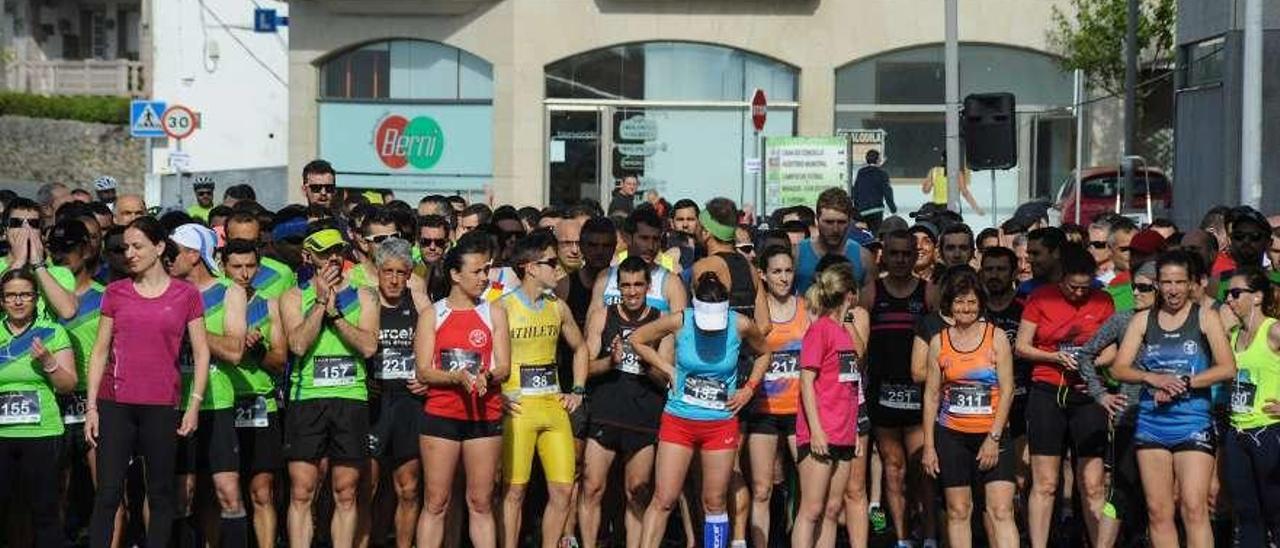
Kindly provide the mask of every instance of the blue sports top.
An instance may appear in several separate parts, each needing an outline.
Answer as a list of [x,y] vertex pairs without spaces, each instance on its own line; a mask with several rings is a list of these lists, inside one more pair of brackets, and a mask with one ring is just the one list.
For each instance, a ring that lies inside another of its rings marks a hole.
[[709,421],[729,419],[734,415],[726,406],[728,400],[736,390],[738,381],[737,368],[740,340],[737,328],[737,312],[729,311],[727,328],[718,332],[701,331],[696,328],[692,307],[683,311],[683,325],[677,335],[675,377],[670,388],[665,409],[667,413],[683,419]]
[[[1161,328],[1154,310],[1149,316],[1138,360],[1139,367],[1146,371],[1177,376],[1192,376],[1206,370],[1210,363],[1207,340],[1201,332],[1199,320],[1200,306],[1193,304],[1183,325],[1171,331]],[[1211,426],[1211,391],[1207,388],[1193,389],[1168,403],[1158,404],[1150,387],[1144,387],[1139,400],[1136,439],[1163,444],[1178,444],[1201,434]]]

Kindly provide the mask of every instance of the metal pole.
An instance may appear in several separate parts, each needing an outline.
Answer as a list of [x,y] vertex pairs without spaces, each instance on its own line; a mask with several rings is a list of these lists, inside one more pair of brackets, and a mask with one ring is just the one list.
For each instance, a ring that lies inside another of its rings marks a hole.
[[[1134,147],[1136,134],[1136,89],[1138,69],[1137,62],[1139,46],[1137,42],[1137,32],[1139,13],[1139,0],[1128,0],[1128,6],[1126,24],[1125,54],[1126,58],[1124,109],[1124,138],[1122,156],[1129,156],[1135,153]],[[1126,192],[1130,192],[1133,187],[1133,175],[1131,170],[1124,170],[1124,179]]]
[[1262,121],[1262,73],[1263,69],[1262,0],[1245,0],[1245,13],[1243,59],[1243,83],[1241,121],[1241,157],[1240,204],[1256,207],[1260,205],[1262,190],[1261,175]]
[[1074,223],[1079,225],[1081,221],[1081,197],[1082,173],[1084,166],[1084,136],[1085,126],[1083,108],[1085,97],[1085,84],[1083,71],[1078,69],[1074,71],[1075,83],[1075,101],[1076,131],[1076,145],[1074,197],[1075,208],[1074,215]]
[[961,159],[959,117],[959,102],[958,17],[958,0],[946,0],[945,5],[945,104],[945,120],[947,163],[946,167],[947,181],[947,208],[953,211],[959,211],[960,200],[959,183],[962,164]]
[[991,183],[991,203],[989,207],[992,221],[992,226],[997,228],[999,227],[997,209],[998,204],[997,199],[996,178],[994,169],[989,170]]

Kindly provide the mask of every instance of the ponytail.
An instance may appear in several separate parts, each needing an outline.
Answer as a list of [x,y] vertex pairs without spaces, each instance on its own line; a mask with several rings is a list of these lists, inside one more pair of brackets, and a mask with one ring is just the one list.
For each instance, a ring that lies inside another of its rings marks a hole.
[[851,292],[856,295],[857,287],[854,277],[852,265],[847,262],[840,262],[818,272],[812,284],[805,293],[805,299],[810,312],[818,316],[823,316],[838,308],[843,304],[845,296]]

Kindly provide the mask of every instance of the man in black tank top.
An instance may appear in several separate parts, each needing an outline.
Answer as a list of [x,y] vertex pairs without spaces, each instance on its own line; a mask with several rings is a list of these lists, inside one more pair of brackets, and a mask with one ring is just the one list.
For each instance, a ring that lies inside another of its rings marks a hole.
[[[426,386],[416,381],[416,358],[414,352],[414,338],[418,317],[431,305],[406,287],[413,269],[411,244],[401,238],[388,238],[373,248],[373,259],[377,269],[380,312],[379,349],[369,362],[370,418],[369,444],[371,472],[365,506],[360,513],[360,537],[368,538],[372,523],[372,503],[379,488],[380,467],[390,467],[397,501],[394,520],[397,545],[408,546],[414,539],[421,498],[419,491],[420,472],[418,435],[421,431]],[[382,532],[375,532],[373,538],[386,538]]]
[[[631,331],[662,316],[657,310],[647,305],[645,297],[651,282],[649,266],[639,257],[628,257],[619,266],[617,284],[622,295],[622,302],[593,312],[587,326],[587,347],[592,359],[589,370],[588,395],[592,402],[582,478],[583,494],[579,507],[579,522],[583,535],[583,547],[594,548],[601,521],[601,503],[613,461],[620,454],[624,460],[626,505],[624,513],[626,534],[638,537],[644,512],[649,502],[643,494],[648,493],[653,471],[658,426],[665,402],[665,379],[656,371],[640,360],[627,341]],[[674,348],[669,341],[664,341],[659,350],[672,355]]]
[[[558,283],[555,293],[569,308],[580,329],[585,328],[594,284],[600,273],[608,269],[616,246],[616,232],[612,221],[605,217],[594,217],[583,220],[565,219],[556,226],[557,253],[562,265],[569,270]],[[563,394],[571,392],[573,377],[572,373],[573,351],[562,338],[558,343],[559,377]],[[580,456],[586,434],[586,423],[587,405],[581,405],[570,417],[575,439],[579,441],[578,451]]]

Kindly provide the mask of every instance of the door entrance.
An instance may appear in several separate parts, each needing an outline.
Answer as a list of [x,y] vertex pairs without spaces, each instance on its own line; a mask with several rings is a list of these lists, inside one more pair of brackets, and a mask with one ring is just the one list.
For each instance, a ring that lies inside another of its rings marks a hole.
[[602,131],[602,110],[596,107],[552,107],[547,110],[548,139],[547,143],[548,205],[562,207],[574,204],[583,198],[599,199],[612,185],[603,185],[603,180],[609,171],[602,164],[601,146],[605,141]]

